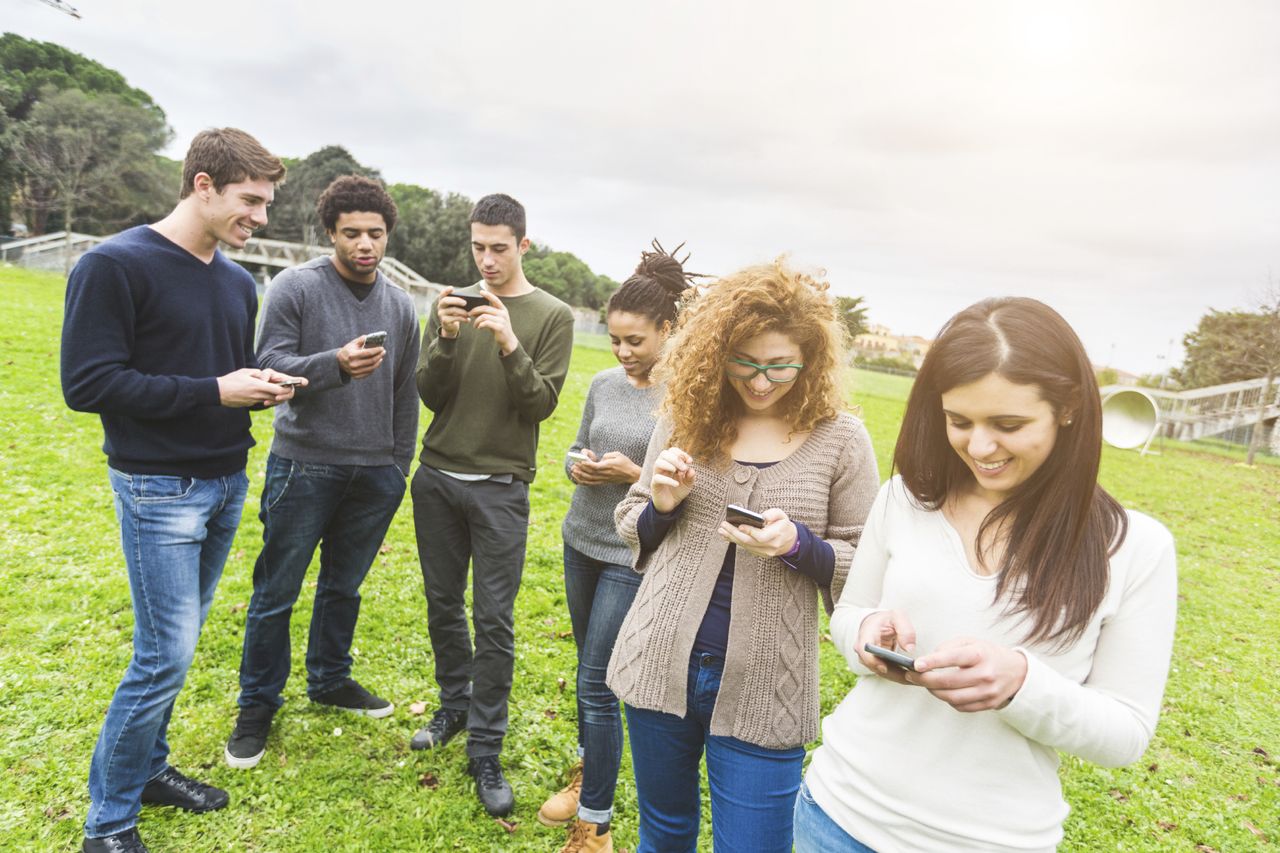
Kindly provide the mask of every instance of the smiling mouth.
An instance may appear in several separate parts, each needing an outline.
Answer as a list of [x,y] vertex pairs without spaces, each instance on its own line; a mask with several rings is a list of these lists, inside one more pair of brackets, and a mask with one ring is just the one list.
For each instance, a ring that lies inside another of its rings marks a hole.
[[989,474],[1001,471],[1010,464],[1013,458],[1007,458],[998,462],[990,463],[979,462],[977,459],[973,460],[975,468],[980,472]]

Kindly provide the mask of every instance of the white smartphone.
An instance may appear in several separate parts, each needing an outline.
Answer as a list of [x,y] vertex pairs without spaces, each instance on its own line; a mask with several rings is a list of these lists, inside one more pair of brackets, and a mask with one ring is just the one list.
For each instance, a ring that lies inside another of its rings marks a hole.
[[571,460],[585,462],[590,462],[594,461],[585,453],[580,451],[569,451],[566,456]]

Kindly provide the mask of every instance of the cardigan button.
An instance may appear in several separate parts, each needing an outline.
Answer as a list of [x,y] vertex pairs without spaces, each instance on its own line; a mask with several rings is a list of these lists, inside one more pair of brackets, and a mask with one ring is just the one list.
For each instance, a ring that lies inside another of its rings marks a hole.
[[734,474],[734,481],[740,485],[744,485],[751,480],[754,472],[750,470],[742,468],[738,468]]

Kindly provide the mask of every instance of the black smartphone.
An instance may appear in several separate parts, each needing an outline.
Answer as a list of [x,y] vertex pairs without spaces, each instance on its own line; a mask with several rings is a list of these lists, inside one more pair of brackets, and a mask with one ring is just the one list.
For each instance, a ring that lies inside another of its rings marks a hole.
[[453,293],[452,296],[463,299],[465,304],[463,309],[469,312],[475,308],[491,304],[484,296],[479,294],[471,294]]
[[734,504],[728,504],[725,511],[725,518],[731,525],[745,525],[757,528],[763,528],[767,523],[762,515],[744,507]]
[[383,346],[387,335],[387,331],[378,331],[366,334],[364,339],[363,348],[373,348]]
[[887,662],[904,670],[915,671],[915,664],[914,659],[903,654],[868,643],[863,646],[865,651]]

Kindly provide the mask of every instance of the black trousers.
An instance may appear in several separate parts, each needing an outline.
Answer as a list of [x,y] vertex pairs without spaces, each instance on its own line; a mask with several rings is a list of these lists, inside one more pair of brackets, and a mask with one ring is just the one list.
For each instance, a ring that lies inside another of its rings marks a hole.
[[[442,708],[468,711],[467,755],[471,757],[500,754],[508,720],[508,702],[514,667],[514,604],[521,580],[526,546],[529,511],[528,484],[515,479],[508,484],[493,480],[461,481],[424,465],[416,469],[411,488],[416,537],[428,612],[428,628],[435,660],[435,673]],[[464,607],[469,561],[471,565],[474,649]]]

